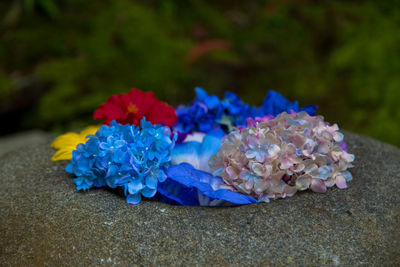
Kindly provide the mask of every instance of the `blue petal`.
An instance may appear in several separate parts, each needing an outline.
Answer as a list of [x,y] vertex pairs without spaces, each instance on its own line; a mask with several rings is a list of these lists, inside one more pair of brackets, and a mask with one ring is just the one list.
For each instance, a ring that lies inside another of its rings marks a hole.
[[108,168],[107,172],[105,177],[115,176],[119,170],[118,166],[114,165],[110,165]]
[[115,148],[120,148],[126,145],[126,141],[124,140],[116,140],[114,144]]
[[316,112],[317,107],[311,105],[307,106],[303,109],[300,109],[297,101],[293,102],[293,103],[277,92],[272,90],[268,91],[268,92],[263,104],[263,105],[260,109],[261,114],[260,115],[264,116],[269,114],[275,116],[283,112],[289,112],[292,110],[296,112],[303,111],[305,111],[311,115],[315,115],[315,110]]
[[73,165],[74,164],[70,163],[66,166],[65,171],[72,174],[74,173],[73,170]]
[[77,185],[76,189],[79,190],[87,190],[91,188],[90,182],[89,184],[86,180],[87,179],[81,178],[74,178],[73,180],[76,185]]
[[207,132],[207,135],[213,136],[218,138],[221,139],[227,134],[220,128],[222,127],[216,127],[211,130],[212,131]]
[[212,95],[208,95],[206,91],[198,87],[195,89],[197,100],[202,102],[206,105],[208,109],[212,109],[217,108],[220,102],[219,98],[216,96]]
[[128,190],[129,194],[135,194],[141,191],[139,190],[142,190],[143,186],[140,180],[141,179],[134,179],[134,180],[129,182],[128,185]]
[[115,188],[117,187],[118,177],[113,176],[111,177],[107,177],[105,180],[107,185],[111,188]]
[[127,197],[127,203],[132,204],[139,204],[141,200],[141,196],[138,192],[138,194],[129,194]]
[[160,170],[158,174],[158,178],[157,176],[159,182],[162,182],[166,180],[167,178],[166,174],[164,173],[165,172]]
[[195,90],[197,99],[201,101],[205,99],[208,95],[206,92],[206,91],[199,87],[196,87]]
[[198,142],[194,141],[184,143],[176,144],[171,153],[171,160],[172,164],[179,164],[184,162],[189,163],[198,168],[200,164],[199,163],[199,153],[201,146],[202,145]]
[[206,135],[202,142],[199,154],[200,158],[199,165],[200,165],[198,169],[200,170],[207,171],[211,171],[211,170],[208,165],[209,160],[213,155],[217,153],[220,147],[222,142],[220,138],[208,135]]
[[208,96],[205,100],[205,102],[208,108],[211,109],[217,108],[220,102],[219,98],[216,96]]
[[217,153],[221,145],[222,139],[214,136],[208,135],[206,135],[203,140],[202,144],[201,145],[199,154],[203,157],[204,156],[209,156],[209,157]]
[[110,145],[109,144],[105,142],[101,142],[99,145],[100,148],[104,150],[106,150],[110,148]]
[[344,178],[345,178],[346,182],[350,182],[352,179],[352,174],[348,171],[342,171],[341,173]]
[[148,175],[145,180],[146,186],[149,188],[155,189],[157,188],[158,178],[157,176],[149,175]]
[[[160,200],[165,202],[191,206],[206,205],[216,205],[249,204],[259,202],[251,197],[225,189],[220,189],[214,190],[210,184],[211,183],[215,182],[215,179],[220,179],[220,182],[223,183],[222,179],[214,176],[209,173],[198,170],[196,170],[192,165],[185,163],[178,165],[173,165],[167,169],[167,174],[168,178],[165,182],[159,183],[158,188],[160,195]],[[208,204],[201,201],[205,199],[208,199]],[[214,201],[216,200],[222,200],[220,201]]]
[[302,110],[301,108],[301,111],[304,111],[308,113],[309,115],[314,116],[315,116],[316,112],[316,111],[318,108],[317,106],[313,105],[309,105],[305,106]]
[[324,165],[326,166],[319,167],[316,175],[314,175],[314,178],[316,178],[320,179],[325,180],[331,177],[332,173],[332,167],[330,166]]
[[206,133],[212,130],[214,126],[215,120],[216,119],[212,116],[206,115],[205,117],[198,121],[198,127],[200,132],[206,132]]
[[224,97],[223,104],[230,114],[238,114],[242,109],[243,103],[239,97],[235,94],[231,92],[227,91],[229,92],[226,92]]
[[196,141],[191,141],[184,143],[177,144],[173,149],[171,155],[172,164],[188,163],[195,167],[196,169],[208,172],[212,170],[208,167],[208,162],[211,156],[217,153],[220,147],[221,143],[221,138],[209,135],[206,135],[201,143]]
[[157,189],[146,187],[141,191],[141,193],[142,195],[147,198],[151,198],[152,197],[156,194],[157,190]]

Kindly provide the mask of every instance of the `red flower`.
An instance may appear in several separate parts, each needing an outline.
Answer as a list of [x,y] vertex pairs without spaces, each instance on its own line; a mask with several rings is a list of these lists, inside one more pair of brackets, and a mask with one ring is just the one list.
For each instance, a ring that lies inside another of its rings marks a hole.
[[127,94],[114,95],[109,98],[106,103],[100,105],[94,114],[94,120],[104,120],[108,125],[114,120],[121,124],[129,124],[140,125],[140,121],[144,117],[153,124],[163,124],[171,127],[177,120],[177,116],[174,108],[157,99],[152,92],[143,92],[134,88]]

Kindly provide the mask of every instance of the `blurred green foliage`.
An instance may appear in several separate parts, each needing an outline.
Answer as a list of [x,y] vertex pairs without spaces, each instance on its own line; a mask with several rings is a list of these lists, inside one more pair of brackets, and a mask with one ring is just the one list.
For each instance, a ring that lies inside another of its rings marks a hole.
[[22,96],[38,89],[41,96],[22,112],[19,129],[34,127],[61,131],[90,123],[93,111],[112,94],[125,92],[134,87],[147,91],[154,91],[158,97],[174,105],[189,102],[193,97],[193,87],[200,86],[212,93],[222,96],[225,90],[235,91],[246,101],[255,105],[261,103],[268,89],[277,90],[292,100],[298,99],[302,105],[315,104],[320,107],[319,111],[328,121],[337,122],[343,128],[400,145],[400,74],[400,2],[392,0],[384,1],[326,1],[298,0],[245,1],[231,0],[145,1],[121,0],[117,1],[71,0],[16,0],[0,3],[0,72],[0,104],[17,101],[15,96],[22,92]]

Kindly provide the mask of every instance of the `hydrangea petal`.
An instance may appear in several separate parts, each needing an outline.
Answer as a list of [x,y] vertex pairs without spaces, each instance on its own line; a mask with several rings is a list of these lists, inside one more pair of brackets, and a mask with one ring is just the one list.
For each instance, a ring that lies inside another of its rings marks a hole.
[[336,178],[336,184],[339,189],[343,189],[347,188],[347,186],[346,181],[344,177],[340,175],[339,174]]
[[305,190],[309,188],[311,184],[311,177],[299,177],[296,181],[296,187],[297,189],[303,191],[301,190]]
[[138,179],[134,179],[128,183],[127,182],[127,186],[129,194],[136,194],[142,190],[144,186],[143,186],[142,182]]
[[129,194],[127,197],[127,203],[137,205],[135,204],[139,204],[141,200],[141,195],[139,194]]
[[304,109],[300,109],[299,106],[298,102],[296,101],[292,103],[276,91],[271,90],[269,91],[268,91],[267,95],[261,108],[262,112],[261,112],[263,117],[264,116],[268,114],[275,116],[283,112],[288,112],[293,111],[295,112],[304,111],[313,116],[315,114],[317,107],[315,106],[310,105],[305,107]]
[[152,198],[157,193],[157,189],[153,188],[145,187],[141,192],[142,195],[147,198]]
[[148,188],[155,189],[157,188],[158,181],[158,177],[157,176],[149,175],[148,175],[145,180],[145,183]]
[[319,193],[325,193],[327,189],[325,184],[322,180],[318,179],[312,179],[310,188],[311,188],[312,191]]

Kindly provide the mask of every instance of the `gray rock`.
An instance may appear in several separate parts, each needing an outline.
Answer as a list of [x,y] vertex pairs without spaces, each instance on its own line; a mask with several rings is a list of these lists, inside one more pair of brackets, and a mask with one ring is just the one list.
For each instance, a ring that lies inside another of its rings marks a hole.
[[45,145],[33,145],[7,153],[0,158],[0,266],[38,265],[126,265],[274,265],[355,266],[400,265],[400,157],[400,149],[362,136],[348,133],[346,137],[350,152],[356,154],[356,167],[352,170],[354,177],[347,190],[331,189],[325,194],[307,192],[299,193],[291,198],[259,204],[229,208],[185,207],[171,206],[153,201],[144,201],[136,206],[127,204],[122,196],[105,189],[97,189],[84,193],[76,191],[71,176],[64,172],[65,162],[54,163],[50,161],[53,151],[49,146],[49,139]]
[[12,135],[6,136],[1,137],[0,142],[0,156],[1,156],[11,151],[23,148],[28,145],[33,144],[37,144],[37,145],[46,143],[47,142],[50,135],[48,133],[38,130],[32,130],[30,131],[24,132]]

